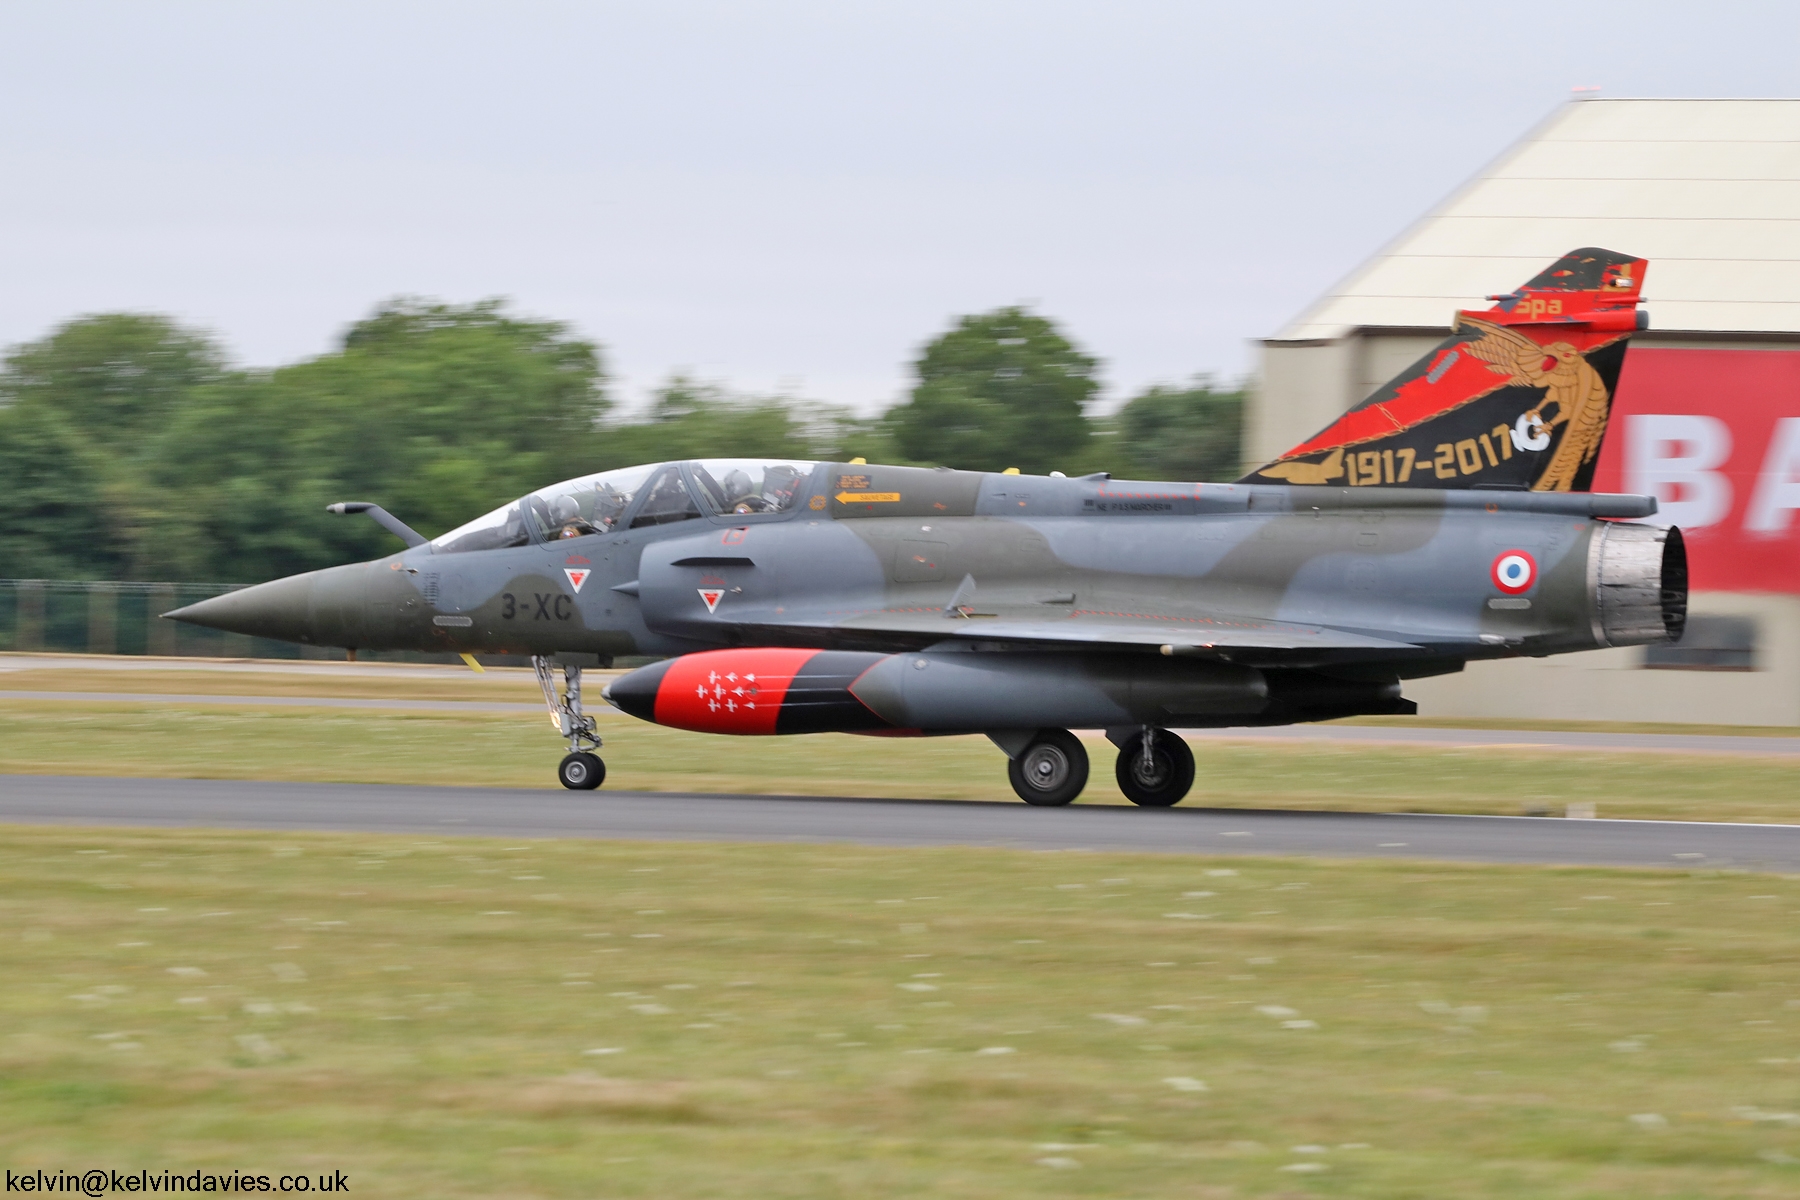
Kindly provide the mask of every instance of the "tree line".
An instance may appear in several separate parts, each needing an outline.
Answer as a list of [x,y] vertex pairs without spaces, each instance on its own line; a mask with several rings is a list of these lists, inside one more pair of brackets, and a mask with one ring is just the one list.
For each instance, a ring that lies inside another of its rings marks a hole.
[[1098,365],[1047,318],[1016,306],[963,318],[921,350],[910,396],[875,418],[825,403],[740,393],[679,374],[666,381],[642,413],[624,415],[612,397],[602,348],[557,322],[526,319],[495,300],[462,306],[396,299],[350,327],[338,349],[272,371],[234,368],[214,339],[164,316],[140,314],[85,315],[9,352],[0,366],[0,577],[250,582],[387,553],[393,541],[372,523],[331,517],[324,506],[344,499],[375,500],[430,537],[556,479],[636,463],[712,456],[797,457],[1077,474],[1103,470],[1128,478],[1217,481],[1237,475],[1243,391],[1208,380],[1149,388],[1108,417],[1094,415]]

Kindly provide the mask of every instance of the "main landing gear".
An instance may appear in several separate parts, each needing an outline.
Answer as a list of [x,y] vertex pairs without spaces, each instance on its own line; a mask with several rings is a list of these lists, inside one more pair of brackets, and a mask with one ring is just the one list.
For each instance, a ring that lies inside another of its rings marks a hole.
[[1066,730],[1044,729],[1032,733],[1016,753],[1010,753],[1008,768],[1009,779],[1015,791],[1026,803],[1038,806],[1059,806],[1071,803],[1086,786],[1089,774],[1089,757],[1079,740]]
[[1195,774],[1195,761],[1191,750],[1181,738],[1167,730],[1146,726],[1123,736],[1109,735],[1119,747],[1115,770],[1117,784],[1126,797],[1137,805],[1149,807],[1168,807],[1179,803],[1191,788]]
[[[1042,729],[1030,733],[989,734],[1009,755],[1008,775],[1014,791],[1027,803],[1038,806],[1068,805],[1082,792],[1089,778],[1089,758],[1081,742],[1066,730]],[[1146,726],[1132,730],[1108,730],[1108,737],[1120,748],[1114,772],[1120,790],[1135,804],[1147,807],[1167,807],[1179,803],[1191,788],[1196,771],[1192,752],[1181,738],[1166,729]]]
[[582,667],[565,662],[562,666],[564,681],[563,693],[559,696],[554,677],[556,662],[549,657],[533,656],[532,662],[553,725],[568,742],[569,752],[558,766],[558,778],[564,787],[574,790],[590,790],[600,787],[606,775],[605,763],[593,752],[602,746],[595,719],[583,713],[581,695]]

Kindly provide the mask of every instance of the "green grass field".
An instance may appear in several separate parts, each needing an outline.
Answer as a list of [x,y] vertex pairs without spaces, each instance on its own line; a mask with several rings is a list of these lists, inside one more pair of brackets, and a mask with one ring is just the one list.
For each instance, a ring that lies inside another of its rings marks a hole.
[[621,844],[8,827],[0,851],[0,1155],[8,1167],[347,1172],[353,1196],[932,1197],[1786,1197],[1800,1192],[1800,964],[1791,935],[1800,882],[1767,876],[989,851]]
[[[1790,935],[1800,883],[1771,876],[951,850],[671,845],[6,828],[0,863],[0,1167],[347,1173],[356,1196],[941,1197],[1773,1197],[1800,1194],[1800,961]],[[377,679],[82,670],[55,675],[70,690],[244,693],[243,708],[54,700],[0,701],[0,772],[551,786],[558,746],[543,717],[257,707],[255,695],[532,700],[527,678]],[[1518,745],[1480,749],[1205,742],[1192,805],[1513,813],[1596,803],[1602,815],[1790,822],[1800,818],[1800,764],[1778,758],[1600,754],[1533,747],[1522,728]],[[604,714],[610,788],[1009,799],[1002,757],[985,739],[733,739],[684,734]],[[1109,746],[1096,740],[1088,802],[1116,803]]]
[[[0,700],[0,772],[551,787],[560,745],[542,715],[501,716],[349,710],[159,705],[110,702]],[[1800,760],[1778,758],[1602,753],[1533,747],[1522,732],[1519,745],[1476,749],[1330,744],[1198,743],[1199,773],[1190,806],[1488,813],[1563,812],[1569,804],[1595,804],[1601,816],[1775,822],[1800,820]],[[1001,753],[983,737],[891,739],[835,735],[764,739],[709,736],[659,728],[612,713],[602,720],[609,788],[1011,800]],[[1084,802],[1125,803],[1112,781],[1112,747],[1097,739],[1089,744],[1094,768]]]

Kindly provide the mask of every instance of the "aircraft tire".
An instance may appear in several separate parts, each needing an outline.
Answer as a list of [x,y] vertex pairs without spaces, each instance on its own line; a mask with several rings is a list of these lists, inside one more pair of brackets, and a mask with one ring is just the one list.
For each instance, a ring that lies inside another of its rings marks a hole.
[[1061,806],[1071,803],[1085,788],[1089,774],[1088,755],[1079,740],[1065,730],[1048,729],[1040,731],[1021,753],[1008,761],[1009,780],[1017,795],[1027,803],[1036,806]]
[[1142,733],[1134,734],[1120,747],[1115,770],[1117,784],[1126,797],[1135,804],[1147,807],[1168,807],[1179,803],[1191,788],[1195,775],[1195,761],[1191,750],[1182,738],[1166,730],[1157,729],[1151,753],[1154,766],[1148,778],[1143,775],[1141,757]]
[[584,751],[569,754],[563,758],[558,769],[559,780],[565,788],[572,790],[592,790],[598,788],[604,780],[606,771],[603,761],[596,755]]

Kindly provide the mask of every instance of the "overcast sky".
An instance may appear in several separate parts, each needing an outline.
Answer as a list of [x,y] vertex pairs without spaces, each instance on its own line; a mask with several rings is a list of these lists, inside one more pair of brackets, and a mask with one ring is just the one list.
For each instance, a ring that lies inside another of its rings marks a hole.
[[735,385],[879,408],[905,391],[911,357],[955,315],[1022,301],[1053,317],[1103,363],[1109,397],[1206,370],[1232,377],[1254,367],[1253,339],[1265,336],[1585,84],[1612,96],[1800,96],[1800,6],[1793,3],[1232,3],[909,0],[904,3],[329,3],[57,3],[0,8],[0,344],[34,338],[78,312],[160,310],[216,332],[239,362],[269,366],[321,351],[382,298],[405,292],[462,301],[498,294],[602,342],[627,402],[678,368]]

